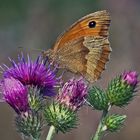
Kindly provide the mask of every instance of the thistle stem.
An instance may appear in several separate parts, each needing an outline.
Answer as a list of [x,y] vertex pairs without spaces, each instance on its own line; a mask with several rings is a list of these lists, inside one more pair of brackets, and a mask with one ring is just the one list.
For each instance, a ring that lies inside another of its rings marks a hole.
[[46,140],[52,140],[56,131],[55,132],[55,127],[53,125],[51,126],[50,127],[48,134],[46,138]]
[[107,115],[111,107],[111,105],[109,105],[108,109],[103,111],[101,119],[99,123],[98,127],[94,136],[93,135],[91,140],[100,140],[100,138],[102,135],[104,131],[105,130],[102,130],[103,125],[102,124],[104,119]]

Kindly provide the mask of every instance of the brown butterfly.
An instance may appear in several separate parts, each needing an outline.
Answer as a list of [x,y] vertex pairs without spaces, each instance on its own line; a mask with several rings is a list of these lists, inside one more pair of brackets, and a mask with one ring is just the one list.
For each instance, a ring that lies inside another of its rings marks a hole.
[[110,22],[110,16],[108,12],[104,10],[105,11],[100,11],[93,13],[90,14],[82,18],[75,23],[68,29],[62,34],[59,36],[53,48],[47,51],[44,51],[43,55],[49,57],[49,59],[58,64],[60,68],[64,68],[74,73],[81,74],[88,81],[92,83],[93,82],[97,80],[100,76],[105,67],[106,62],[109,60],[109,55],[111,51],[111,49],[109,45],[108,37],[108,33]]

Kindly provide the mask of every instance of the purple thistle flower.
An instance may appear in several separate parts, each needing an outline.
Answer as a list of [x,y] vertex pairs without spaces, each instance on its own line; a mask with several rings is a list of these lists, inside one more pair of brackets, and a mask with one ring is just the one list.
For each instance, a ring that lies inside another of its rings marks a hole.
[[68,106],[69,107],[74,110],[76,110],[82,106],[85,101],[85,99],[87,95],[87,86],[83,80],[83,79],[72,79],[70,80],[64,84],[63,88],[62,89],[57,97],[57,101]]
[[40,56],[36,61],[32,61],[28,55],[28,59],[26,62],[24,57],[23,54],[21,58],[20,56],[18,60],[19,62],[17,63],[13,60],[10,59],[11,63],[12,63],[12,67],[7,67],[5,64],[6,69],[3,73],[4,78],[7,78],[12,77],[18,80],[24,85],[32,85],[37,87],[40,88],[43,93],[44,96],[51,96],[55,95],[54,88],[57,83],[59,78],[56,78],[55,72],[56,74],[56,69],[52,70],[50,69],[50,65],[46,66],[47,61],[43,61]]
[[128,72],[124,72],[122,75],[122,79],[128,84],[134,87],[137,85],[138,81],[138,75],[136,71],[132,71]]
[[2,93],[3,99],[6,102],[14,109],[16,113],[21,114],[23,112],[24,112],[28,111],[29,107],[28,102],[28,97],[27,93],[28,95],[27,89],[20,81],[15,79],[11,77],[12,78],[4,78],[4,79],[0,84],[0,88]]

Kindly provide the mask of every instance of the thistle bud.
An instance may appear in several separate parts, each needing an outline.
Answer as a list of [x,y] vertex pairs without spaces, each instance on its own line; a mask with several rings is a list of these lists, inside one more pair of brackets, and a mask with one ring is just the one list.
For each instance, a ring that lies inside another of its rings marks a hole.
[[114,105],[121,107],[127,105],[132,99],[134,95],[133,93],[134,93],[138,83],[138,74],[134,71],[130,71],[132,72],[126,72],[124,73],[120,76],[112,80],[108,87],[107,92],[106,90],[108,98],[111,104]]
[[120,130],[120,129],[123,125],[124,122],[126,118],[126,115],[112,115],[108,116],[104,119],[103,124],[102,130],[103,128],[105,132],[105,130],[108,131],[114,132],[119,130]]
[[89,91],[88,98],[87,97],[88,104],[90,104],[94,109],[101,110],[107,110],[109,105],[109,102],[107,97],[103,90],[100,89],[96,87],[92,87]]

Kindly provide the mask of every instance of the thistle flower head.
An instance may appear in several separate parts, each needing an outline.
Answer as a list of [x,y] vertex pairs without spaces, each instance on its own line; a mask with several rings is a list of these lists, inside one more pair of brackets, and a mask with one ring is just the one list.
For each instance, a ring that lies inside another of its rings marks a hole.
[[138,76],[138,75],[136,71],[131,71],[129,72],[124,72],[122,75],[122,79],[128,84],[135,87],[135,86],[138,82],[138,78],[137,80]]
[[57,98],[58,102],[66,105],[71,108],[71,109],[76,110],[82,106],[85,101],[85,99],[84,99],[87,95],[87,86],[83,80],[83,79],[72,79],[70,80],[64,84],[64,85]]
[[16,112],[17,113],[19,114],[23,112],[26,112],[29,108],[28,102],[27,89],[20,81],[11,77],[12,78],[4,78],[4,79],[0,84],[0,88],[3,95],[3,100],[9,104]]
[[5,64],[6,70],[4,70],[3,75],[6,78],[12,77],[20,81],[22,84],[27,86],[28,85],[35,86],[41,89],[42,89],[43,94],[49,96],[55,95],[54,88],[54,87],[58,82],[58,78],[56,78],[55,71],[56,70],[51,70],[50,66],[49,64],[47,68],[46,65],[47,61],[43,61],[40,56],[36,61],[32,61],[28,55],[28,59],[27,62],[22,54],[22,57],[19,57],[18,62],[17,64],[14,60],[10,60],[12,64],[12,67],[7,67]]

